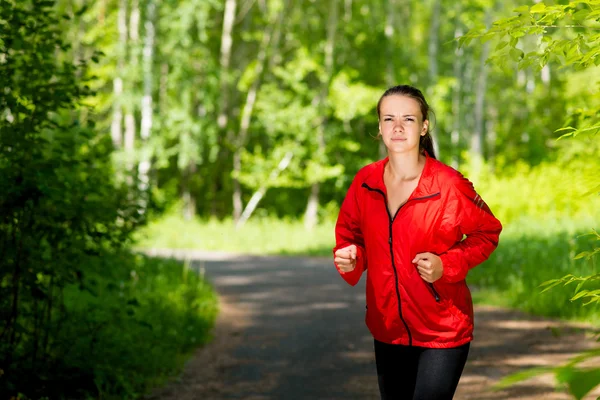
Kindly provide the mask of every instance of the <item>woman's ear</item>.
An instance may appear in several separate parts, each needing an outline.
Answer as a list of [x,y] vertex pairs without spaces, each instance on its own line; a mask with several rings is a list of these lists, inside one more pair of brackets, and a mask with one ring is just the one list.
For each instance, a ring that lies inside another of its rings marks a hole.
[[423,136],[427,134],[429,125],[429,120],[425,120],[423,123],[423,127],[422,129],[421,136]]

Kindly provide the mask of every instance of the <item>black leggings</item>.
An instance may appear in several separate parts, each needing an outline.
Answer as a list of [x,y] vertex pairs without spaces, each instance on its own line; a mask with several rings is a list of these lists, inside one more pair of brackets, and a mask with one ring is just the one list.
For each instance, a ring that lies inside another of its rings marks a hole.
[[388,344],[375,340],[375,355],[379,386],[382,400],[452,400],[468,356],[470,343],[454,348],[435,349],[429,348]]

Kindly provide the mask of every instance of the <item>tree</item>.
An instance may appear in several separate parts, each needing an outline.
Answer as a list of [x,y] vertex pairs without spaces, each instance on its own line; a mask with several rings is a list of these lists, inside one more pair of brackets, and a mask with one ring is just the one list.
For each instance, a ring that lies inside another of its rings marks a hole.
[[[515,10],[516,16],[496,21],[491,29],[480,31],[472,31],[460,39],[465,44],[476,38],[487,40],[499,36],[501,40],[490,60],[504,67],[508,67],[508,60],[516,62],[520,69],[530,68],[547,73],[549,62],[580,70],[594,67],[600,64],[600,0],[574,0],[565,5],[548,5],[541,3],[531,6],[522,6]],[[571,394],[577,399],[581,399],[600,383],[600,368],[586,367],[581,366],[582,362],[600,356],[600,349],[596,348],[586,352],[564,364],[557,367],[530,369],[507,378],[501,383],[505,386],[542,373],[552,372],[560,383],[565,384]],[[595,137],[600,130],[600,104],[592,102],[589,108],[578,109],[571,113],[565,122],[567,126],[557,130],[563,134],[558,139],[581,134],[589,134]],[[578,284],[570,301],[587,300],[586,304],[596,303],[600,302],[600,273],[584,277],[570,275],[542,283],[546,291],[558,285]],[[600,245],[594,249],[578,254],[574,259],[586,259],[591,262],[600,252]],[[523,51],[523,42],[534,36],[541,47],[527,52]],[[596,181],[590,192],[597,194],[600,190],[600,181]],[[595,230],[592,234],[600,241],[600,236]]]
[[[17,396],[17,391],[36,398],[48,392],[48,382],[64,382],[69,374],[63,363],[70,344],[60,339],[62,322],[69,318],[65,308],[64,292],[67,286],[79,286],[81,291],[93,290],[84,283],[93,261],[116,251],[129,243],[130,233],[141,223],[137,207],[129,202],[126,188],[115,185],[111,160],[112,143],[110,135],[97,132],[93,119],[84,119],[86,107],[83,102],[91,96],[88,63],[83,56],[75,66],[69,46],[63,39],[59,22],[62,18],[54,11],[52,2],[37,0],[1,0],[0,5],[0,84],[4,89],[0,102],[0,278],[0,367],[4,373],[0,386],[0,393]],[[72,397],[80,397],[78,393],[66,393]],[[82,374],[79,378],[94,381]]]

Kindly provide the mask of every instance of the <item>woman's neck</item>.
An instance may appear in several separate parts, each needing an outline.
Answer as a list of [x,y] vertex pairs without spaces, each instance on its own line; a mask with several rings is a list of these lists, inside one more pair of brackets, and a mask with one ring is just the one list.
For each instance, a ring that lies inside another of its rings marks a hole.
[[427,158],[419,152],[415,152],[413,153],[395,153],[389,154],[389,160],[386,166],[386,171],[389,177],[394,181],[410,181],[418,178],[423,170]]

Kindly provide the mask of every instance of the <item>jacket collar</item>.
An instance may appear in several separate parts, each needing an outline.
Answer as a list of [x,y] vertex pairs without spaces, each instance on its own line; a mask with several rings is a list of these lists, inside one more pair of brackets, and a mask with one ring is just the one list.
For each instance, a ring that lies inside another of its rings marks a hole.
[[[435,178],[435,171],[439,162],[435,159],[430,157],[427,152],[425,152],[426,160],[425,165],[416,188],[411,195],[410,198],[418,198],[430,196],[439,193],[440,189]],[[373,164],[374,168],[370,171],[369,175],[365,178],[364,183],[369,186],[369,188],[381,191],[387,195],[387,191],[385,186],[383,177],[385,166],[389,160],[389,156],[383,159],[378,161]]]

